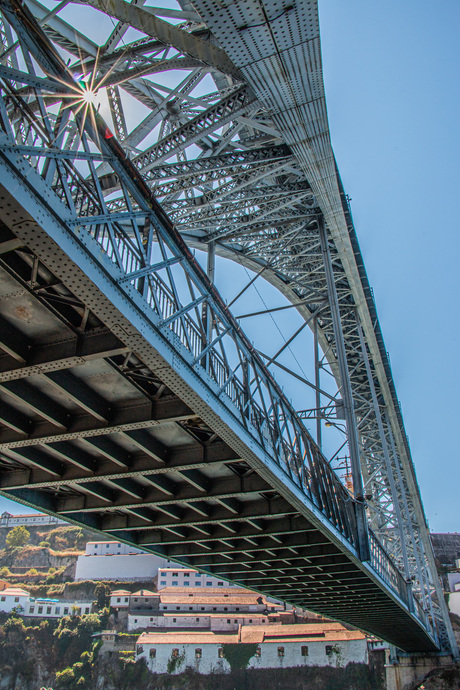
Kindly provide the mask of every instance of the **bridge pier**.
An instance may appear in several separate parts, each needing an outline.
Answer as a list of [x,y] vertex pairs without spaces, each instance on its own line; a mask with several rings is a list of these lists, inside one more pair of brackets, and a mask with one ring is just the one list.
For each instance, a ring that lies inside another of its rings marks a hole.
[[386,650],[385,667],[385,674],[386,690],[414,690],[424,679],[430,671],[437,669],[447,668],[452,666],[453,660],[451,655],[439,655],[421,654],[405,655],[399,652],[396,654],[394,649]]

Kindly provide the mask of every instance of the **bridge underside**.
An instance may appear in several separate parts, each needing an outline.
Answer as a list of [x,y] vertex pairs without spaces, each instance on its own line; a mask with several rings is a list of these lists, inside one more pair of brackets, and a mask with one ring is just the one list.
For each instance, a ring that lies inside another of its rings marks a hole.
[[161,555],[369,631],[408,651],[436,651],[434,643],[420,624],[368,566],[360,562],[353,549],[270,468],[258,461],[253,448],[238,440],[216,408],[211,397],[203,400],[177,372],[177,363],[166,361],[134,326],[129,326],[122,307],[109,301],[97,276],[87,277],[73,256],[73,260],[5,189],[1,187],[0,266],[0,494]]

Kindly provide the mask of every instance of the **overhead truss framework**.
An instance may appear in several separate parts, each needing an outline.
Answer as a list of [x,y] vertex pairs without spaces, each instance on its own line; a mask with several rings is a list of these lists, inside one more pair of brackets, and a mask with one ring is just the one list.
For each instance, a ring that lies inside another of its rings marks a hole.
[[[1,296],[0,418],[1,492],[145,547],[366,628],[359,602],[381,597],[381,581],[409,611],[400,630],[422,625],[441,648],[457,653],[436,571],[423,509],[386,352],[350,213],[331,149],[324,95],[316,1],[284,5],[278,1],[216,4],[207,0],[184,2],[174,10],[115,0],[89,0],[87,6],[63,2],[50,9],[36,0],[1,0],[0,111],[0,156],[3,173],[14,176],[19,194],[5,184],[0,247],[4,290]],[[278,358],[255,351],[212,285],[215,252],[243,264],[275,285],[313,328],[317,344],[316,369],[316,410],[297,415],[272,376]],[[111,276],[113,302],[128,303],[134,311],[131,326],[98,295],[98,305],[76,270],[57,260],[41,228],[62,222],[83,256],[98,254],[97,267],[87,261],[87,274],[95,284]],[[321,421],[314,441],[301,419],[327,417],[339,406],[346,422],[352,477],[345,488],[321,452]],[[147,308],[152,312],[142,338],[152,323],[165,347],[175,348],[185,382],[182,389],[161,356],[152,359],[133,326]],[[106,41],[98,46],[81,29],[97,13],[108,25]],[[333,401],[320,387],[319,369],[329,368],[338,385]],[[193,260],[189,246],[208,250],[208,279]],[[382,635],[391,640],[400,611],[395,604]],[[332,606],[327,603],[332,579],[336,587],[340,572],[343,589]],[[374,630],[383,610],[377,602],[366,629]],[[207,390],[200,405],[187,391],[201,385]],[[413,631],[413,647],[430,647],[420,634]],[[268,472],[261,456],[272,458],[278,470]],[[286,487],[297,496],[295,508],[286,498]],[[83,22],[68,20],[72,13],[86,17]],[[298,506],[307,501],[310,520]],[[370,570],[378,579],[368,591]],[[325,523],[333,543],[321,531]],[[221,415],[209,412],[215,403]]]

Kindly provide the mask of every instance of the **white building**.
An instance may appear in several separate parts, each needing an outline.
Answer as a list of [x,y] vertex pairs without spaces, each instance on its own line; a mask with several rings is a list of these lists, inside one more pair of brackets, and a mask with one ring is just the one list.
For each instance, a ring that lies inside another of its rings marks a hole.
[[152,579],[158,574],[158,569],[168,563],[167,559],[143,552],[139,549],[114,541],[104,542],[87,542],[85,553],[77,558],[75,580],[145,580]]
[[455,591],[455,589],[456,585],[460,583],[460,572],[450,572],[448,573],[447,573],[449,588],[450,593]]
[[18,525],[40,526],[44,525],[67,524],[64,520],[45,514],[39,513],[29,514],[13,515],[5,511],[0,517],[0,527],[14,527]]
[[163,567],[158,569],[158,581],[157,586],[158,590],[169,587],[209,587],[214,588],[219,587],[227,588],[239,586],[222,579],[209,574],[204,574],[192,569],[173,567]]
[[270,617],[277,616],[276,621],[280,623],[280,606],[268,601],[264,596],[241,588],[186,588],[172,587],[163,589],[156,593],[144,589],[130,594],[112,593],[111,598],[121,600],[116,602],[114,608],[119,609],[127,608],[125,599],[128,599],[128,631],[144,628],[192,628],[214,630],[237,630],[239,625],[253,625],[269,623]]
[[92,602],[86,601],[78,601],[66,600],[33,598],[31,597],[27,605],[23,614],[25,617],[42,618],[60,618],[64,616],[83,615],[91,613],[92,607]]
[[146,552],[142,550],[130,545],[115,541],[90,541],[86,543],[85,554],[87,556],[125,555],[144,554]]
[[233,614],[232,616],[213,613],[213,614],[191,614],[177,612],[179,613],[167,613],[159,615],[128,614],[128,631],[151,628],[162,628],[167,630],[176,629],[196,629],[216,631],[237,631],[240,626],[263,625],[269,623],[269,618],[263,614],[253,614],[243,613]]
[[110,595],[110,607],[116,609],[127,609],[129,606],[129,598],[131,594],[128,590],[113,590]]
[[346,666],[349,662],[367,663],[367,643],[365,635],[358,631],[349,631],[337,623],[326,624],[273,626],[269,627],[241,627],[237,634],[194,631],[178,632],[143,633],[137,640],[136,651],[137,658],[144,658],[151,671],[157,673],[180,673],[189,667],[204,675],[214,672],[229,672],[232,668],[225,655],[231,656],[226,645],[242,644],[247,645],[248,661],[248,668],[281,668],[305,666]]
[[14,587],[8,587],[0,592],[0,611],[10,612],[14,609],[21,615],[25,617],[42,618],[59,618],[68,615],[82,615],[91,613],[92,606],[92,602],[86,601],[78,601],[31,597],[29,592],[23,589]]
[[449,610],[458,616],[460,616],[460,582],[454,585],[454,591],[449,594]]
[[10,612],[14,609],[21,613],[27,609],[30,595],[28,591],[18,587],[7,587],[0,592],[0,611]]

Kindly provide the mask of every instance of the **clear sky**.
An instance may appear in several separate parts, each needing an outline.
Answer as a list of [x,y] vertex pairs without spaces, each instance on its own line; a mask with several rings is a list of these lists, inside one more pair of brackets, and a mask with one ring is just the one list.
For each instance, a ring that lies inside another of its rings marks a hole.
[[[324,71],[332,142],[346,191],[351,196],[354,219],[370,282],[374,289],[378,311],[411,446],[428,520],[433,531],[460,531],[457,422],[460,377],[457,356],[459,342],[458,307],[459,221],[457,211],[458,164],[460,153],[458,131],[460,46],[458,39],[460,4],[457,0],[443,0],[436,4],[423,0],[372,2],[368,0],[319,0]],[[0,498],[0,511],[6,507],[13,512],[23,512],[23,507]]]
[[325,85],[332,141],[346,191],[352,198],[352,211],[369,279],[374,289],[377,307],[409,438],[429,524],[433,531],[460,531],[459,489],[460,485],[458,434],[459,383],[459,267],[460,252],[459,189],[460,29],[460,3],[456,0],[413,0],[377,2],[366,0],[320,0],[320,17]]

